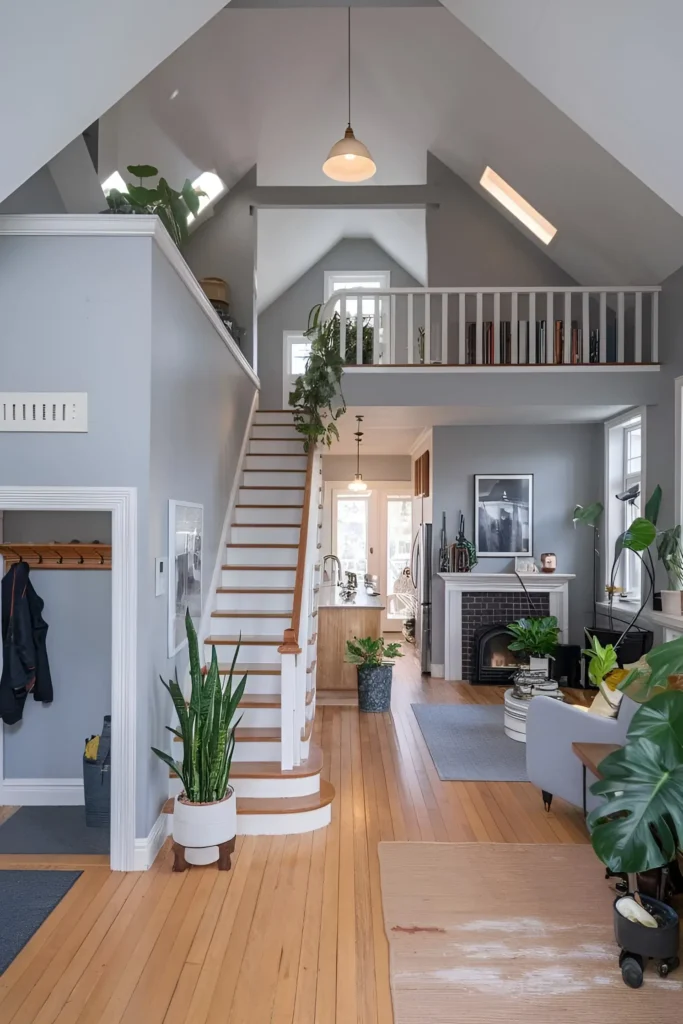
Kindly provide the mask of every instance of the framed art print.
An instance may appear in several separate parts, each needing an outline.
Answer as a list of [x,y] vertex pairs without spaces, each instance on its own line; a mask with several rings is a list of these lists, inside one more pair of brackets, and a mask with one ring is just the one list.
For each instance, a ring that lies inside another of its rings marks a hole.
[[475,475],[475,496],[476,552],[479,557],[511,557],[532,554],[533,490],[533,474]]

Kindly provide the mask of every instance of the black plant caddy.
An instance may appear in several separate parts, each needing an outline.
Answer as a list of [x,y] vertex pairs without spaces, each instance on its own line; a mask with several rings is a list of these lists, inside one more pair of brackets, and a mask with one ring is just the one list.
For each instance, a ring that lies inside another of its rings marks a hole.
[[616,903],[624,897],[620,895],[615,898],[613,909],[615,937],[620,949],[619,964],[624,982],[630,987],[637,988],[642,984],[644,968],[649,958],[655,960],[659,976],[665,977],[679,966],[679,917],[675,910],[666,904],[649,896],[641,895],[642,906],[658,919],[659,927],[654,929],[629,920],[617,911]]

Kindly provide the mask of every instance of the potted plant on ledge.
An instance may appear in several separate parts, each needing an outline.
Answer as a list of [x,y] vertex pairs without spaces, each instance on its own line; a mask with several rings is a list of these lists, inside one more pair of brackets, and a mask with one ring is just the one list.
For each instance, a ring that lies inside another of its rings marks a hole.
[[660,533],[657,539],[657,554],[667,573],[670,589],[661,591],[662,611],[666,614],[680,617],[683,613],[683,551],[681,547],[681,526],[678,525]]
[[185,619],[189,651],[191,683],[190,701],[186,703],[177,679],[162,682],[172,698],[180,728],[165,727],[183,742],[183,761],[177,761],[166,752],[152,747],[153,752],[177,774],[183,785],[183,792],[176,797],[173,818],[173,833],[175,857],[174,870],[184,870],[188,864],[208,864],[218,859],[220,870],[229,870],[236,834],[236,798],[229,784],[231,764],[235,745],[235,715],[246,685],[246,674],[233,691],[233,672],[239,650],[237,645],[230,672],[223,684],[220,676],[216,651],[213,646],[210,666],[206,674],[202,671],[196,632],[188,611]]
[[394,658],[402,657],[399,643],[386,644],[383,637],[376,639],[355,637],[346,643],[345,662],[358,665],[359,711],[378,713],[389,711],[391,703],[391,689]]
[[506,626],[515,639],[508,646],[510,651],[521,653],[529,657],[529,672],[543,672],[548,679],[549,674],[549,661],[554,655],[558,642],[559,628],[557,618],[554,616],[522,618]]

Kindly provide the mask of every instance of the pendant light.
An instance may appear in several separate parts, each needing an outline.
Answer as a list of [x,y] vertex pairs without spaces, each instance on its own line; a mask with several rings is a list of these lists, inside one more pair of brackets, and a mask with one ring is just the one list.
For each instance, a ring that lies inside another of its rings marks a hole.
[[348,486],[348,490],[356,492],[363,492],[367,491],[367,485],[363,479],[360,470],[360,446],[363,434],[360,428],[363,420],[363,416],[356,415],[357,425],[357,429],[354,435],[356,439],[357,447],[357,470],[353,481]]
[[348,7],[348,52],[347,56],[348,86],[348,124],[343,138],[333,145],[323,166],[323,172],[330,178],[336,181],[347,182],[360,182],[370,178],[376,173],[376,166],[366,146],[355,138],[351,123],[351,8]]

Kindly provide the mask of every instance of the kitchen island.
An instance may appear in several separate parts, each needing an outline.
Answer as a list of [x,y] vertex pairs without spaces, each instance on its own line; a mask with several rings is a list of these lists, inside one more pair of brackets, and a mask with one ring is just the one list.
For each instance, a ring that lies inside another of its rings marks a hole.
[[319,696],[325,697],[325,693],[344,691],[350,696],[357,693],[357,666],[343,662],[347,639],[381,636],[381,614],[385,606],[382,597],[371,597],[361,587],[349,601],[342,600],[339,587],[332,584],[326,584],[320,587],[318,598],[318,622],[316,687]]

